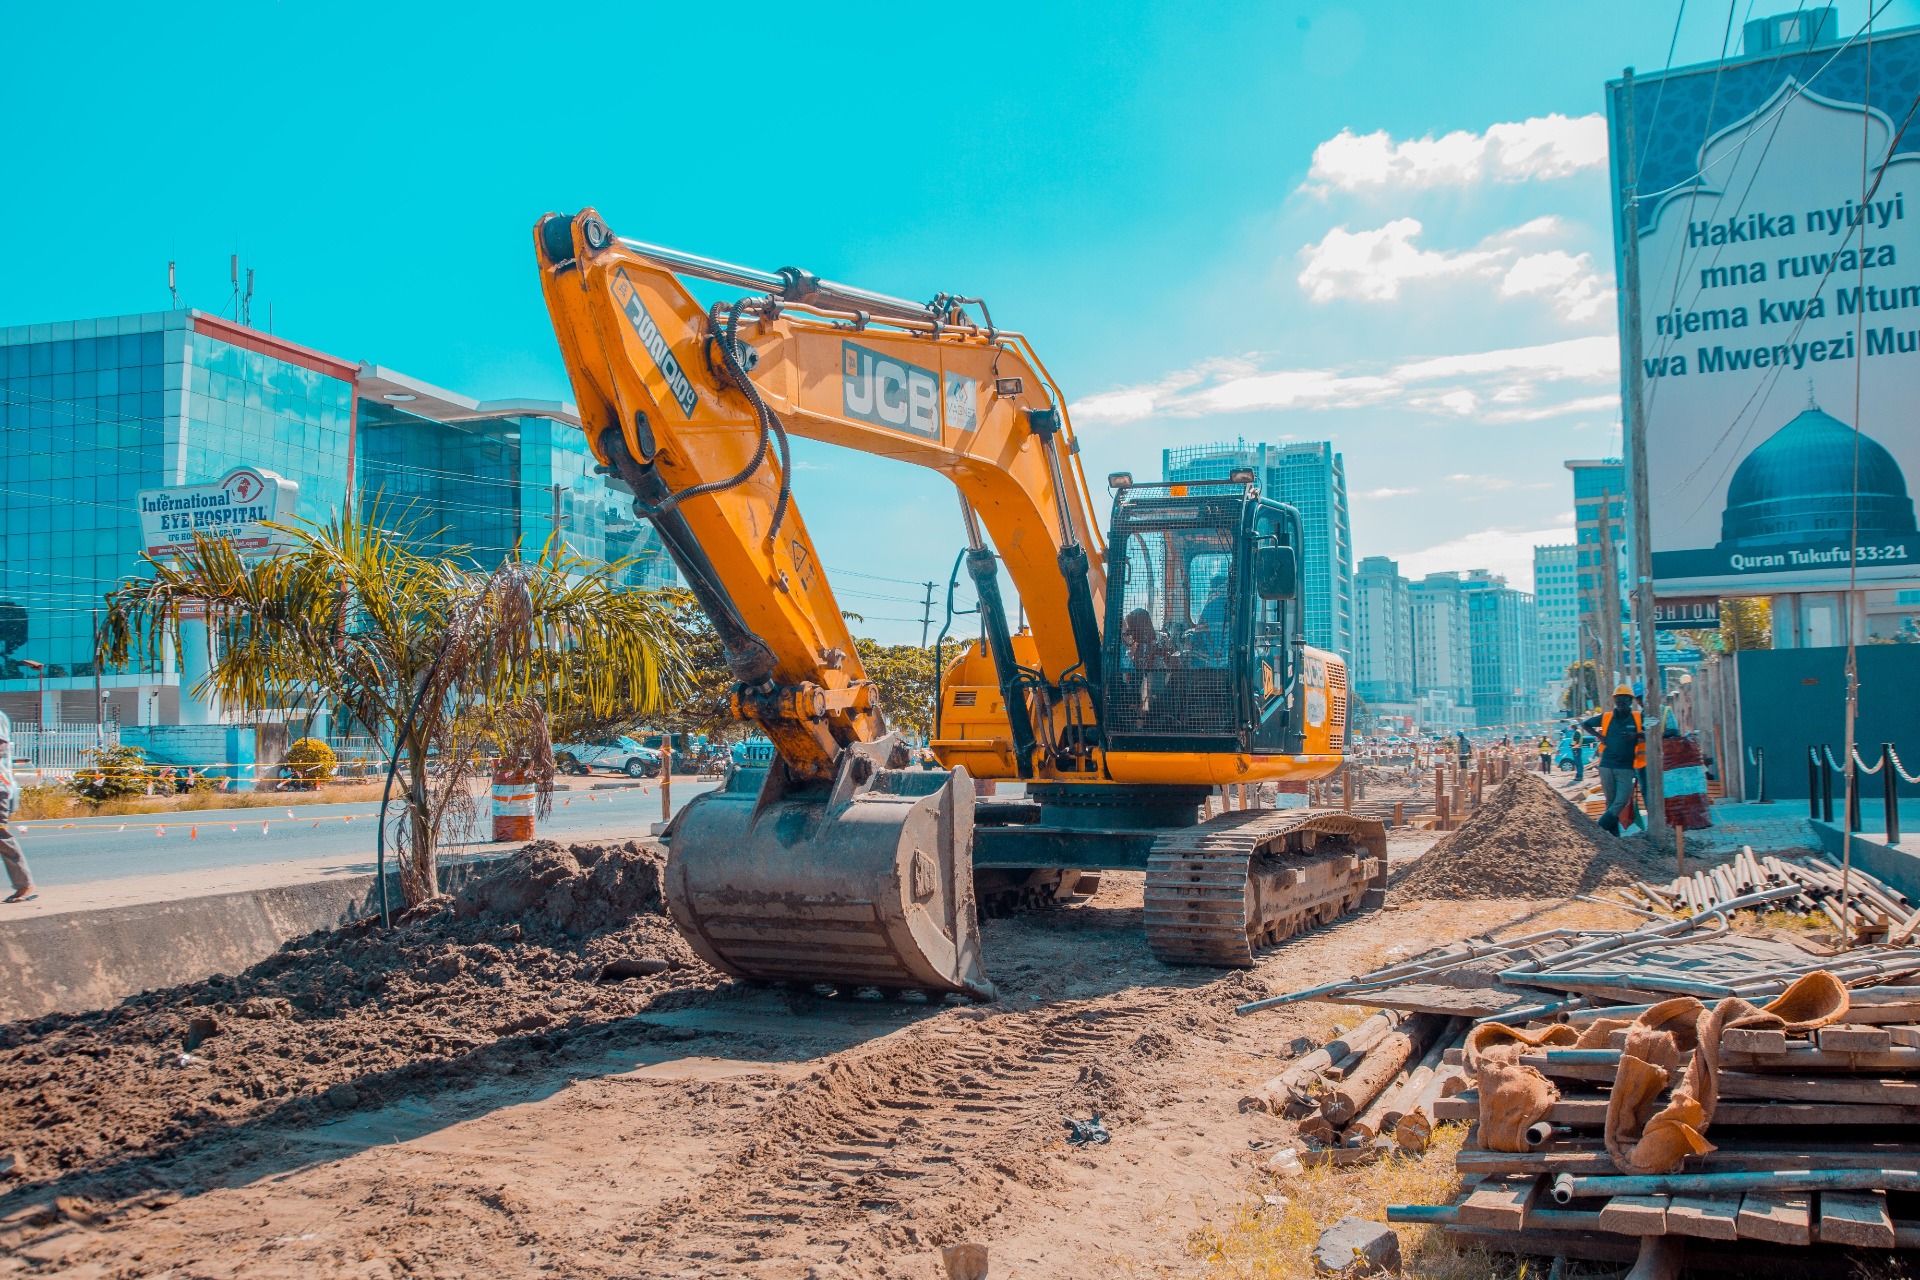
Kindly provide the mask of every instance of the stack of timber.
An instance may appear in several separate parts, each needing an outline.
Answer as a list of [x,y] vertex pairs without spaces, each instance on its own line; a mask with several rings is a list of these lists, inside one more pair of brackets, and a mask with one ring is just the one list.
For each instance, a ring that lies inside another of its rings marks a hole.
[[1786,887],[1796,891],[1774,902],[1774,908],[1824,914],[1838,933],[1852,938],[1903,941],[1913,935],[1920,913],[1902,893],[1857,867],[1846,868],[1822,856],[1812,855],[1793,860],[1757,855],[1745,846],[1731,862],[1698,871],[1665,884],[1641,883],[1616,891],[1635,909],[1692,914],[1719,907],[1758,891]]
[[[1420,1119],[1472,1125],[1457,1161],[1464,1191],[1450,1204],[1390,1206],[1388,1221],[1437,1225],[1486,1247],[1521,1254],[1638,1262],[1652,1274],[1674,1274],[1682,1262],[1814,1275],[1848,1249],[1920,1248],[1920,950],[1905,945],[1914,910],[1879,882],[1850,878],[1848,911],[1877,914],[1885,940],[1829,955],[1728,926],[1738,911],[1837,901],[1821,859],[1785,862],[1748,856],[1690,901],[1666,885],[1677,906],[1706,905],[1689,916],[1653,918],[1634,930],[1548,930],[1505,939],[1481,938],[1370,973],[1240,1007],[1243,1013],[1304,998],[1381,1008],[1356,1033],[1452,1018],[1435,1043],[1451,1042],[1462,1016],[1475,1019],[1461,1047],[1442,1047],[1434,1075],[1452,1083],[1434,1091]],[[1378,1142],[1335,1126],[1317,1064],[1305,1059],[1260,1091],[1265,1101],[1323,1134],[1330,1152]]]
[[1263,1110],[1298,1121],[1303,1164],[1351,1165],[1371,1162],[1391,1153],[1424,1153],[1436,1122],[1436,1107],[1443,1096],[1465,1087],[1465,1071],[1445,1059],[1457,1055],[1469,1026],[1464,1019],[1383,1009],[1362,1021],[1356,1028],[1308,1053],[1243,1100],[1241,1108]]
[[[1391,1206],[1388,1221],[1436,1224],[1487,1247],[1514,1253],[1625,1260],[1660,1269],[1689,1262],[1749,1265],[1768,1261],[1798,1275],[1818,1270],[1840,1249],[1920,1248],[1920,986],[1879,982],[1887,969],[1920,969],[1911,953],[1876,959],[1867,948],[1829,961],[1872,970],[1847,981],[1830,969],[1805,972],[1774,1000],[1727,997],[1713,1003],[1644,990],[1645,1004],[1586,1008],[1516,1027],[1482,1024],[1457,1056],[1472,1087],[1436,1102],[1434,1119],[1473,1125],[1457,1160],[1464,1191],[1452,1204]],[[1735,968],[1719,984],[1737,988],[1749,976]],[[1807,1251],[1782,1260],[1781,1246]]]

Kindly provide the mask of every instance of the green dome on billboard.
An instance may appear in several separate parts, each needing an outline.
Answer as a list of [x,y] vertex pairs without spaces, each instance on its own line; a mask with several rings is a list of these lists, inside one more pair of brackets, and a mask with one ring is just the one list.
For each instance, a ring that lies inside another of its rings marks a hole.
[[[1856,435],[1852,428],[1812,404],[1749,453],[1736,470],[1728,487],[1720,547],[1754,548],[1848,539],[1855,515]],[[1858,525],[1861,541],[1916,532],[1914,509],[1901,469],[1887,449],[1862,433],[1858,438]]]

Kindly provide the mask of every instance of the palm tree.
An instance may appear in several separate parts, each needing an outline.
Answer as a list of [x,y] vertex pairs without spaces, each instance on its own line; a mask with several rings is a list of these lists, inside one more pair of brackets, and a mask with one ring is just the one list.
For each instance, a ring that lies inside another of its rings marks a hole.
[[552,726],[627,724],[672,705],[686,686],[686,665],[672,620],[681,593],[628,589],[619,579],[628,562],[598,563],[575,556],[556,538],[534,562],[511,556],[489,573],[418,555],[373,510],[319,527],[279,527],[290,544],[281,554],[248,563],[226,542],[202,537],[175,558],[152,559],[153,577],[124,584],[108,597],[97,658],[121,666],[178,639],[182,611],[205,611],[212,650],[209,675],[197,692],[250,711],[327,703],[397,749],[405,780],[405,816],[394,831],[406,901],[414,906],[437,893],[436,849],[473,824],[471,780],[489,755],[525,766],[545,813],[553,785]]

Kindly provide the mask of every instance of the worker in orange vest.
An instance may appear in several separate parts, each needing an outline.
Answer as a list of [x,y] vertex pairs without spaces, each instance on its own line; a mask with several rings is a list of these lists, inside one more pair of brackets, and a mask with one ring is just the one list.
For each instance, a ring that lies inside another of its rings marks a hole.
[[1611,834],[1619,835],[1623,821],[1629,826],[1641,821],[1634,799],[1639,769],[1645,765],[1645,737],[1642,716],[1634,704],[1634,693],[1630,686],[1622,684],[1615,689],[1613,709],[1584,721],[1582,727],[1595,734],[1600,742],[1600,753],[1596,762],[1602,789],[1604,810],[1598,821],[1600,826]]

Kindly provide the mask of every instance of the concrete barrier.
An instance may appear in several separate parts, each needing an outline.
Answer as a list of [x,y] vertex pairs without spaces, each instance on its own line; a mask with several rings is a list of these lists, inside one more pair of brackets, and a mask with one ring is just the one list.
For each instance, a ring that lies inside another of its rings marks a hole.
[[[205,896],[0,921],[0,1022],[104,1008],[139,992],[200,980],[214,973],[236,974],[270,956],[291,940],[378,914],[377,876],[362,874]],[[442,866],[443,888],[451,889],[497,860],[485,857]],[[388,874],[390,900],[396,910],[403,904],[397,872]]]

